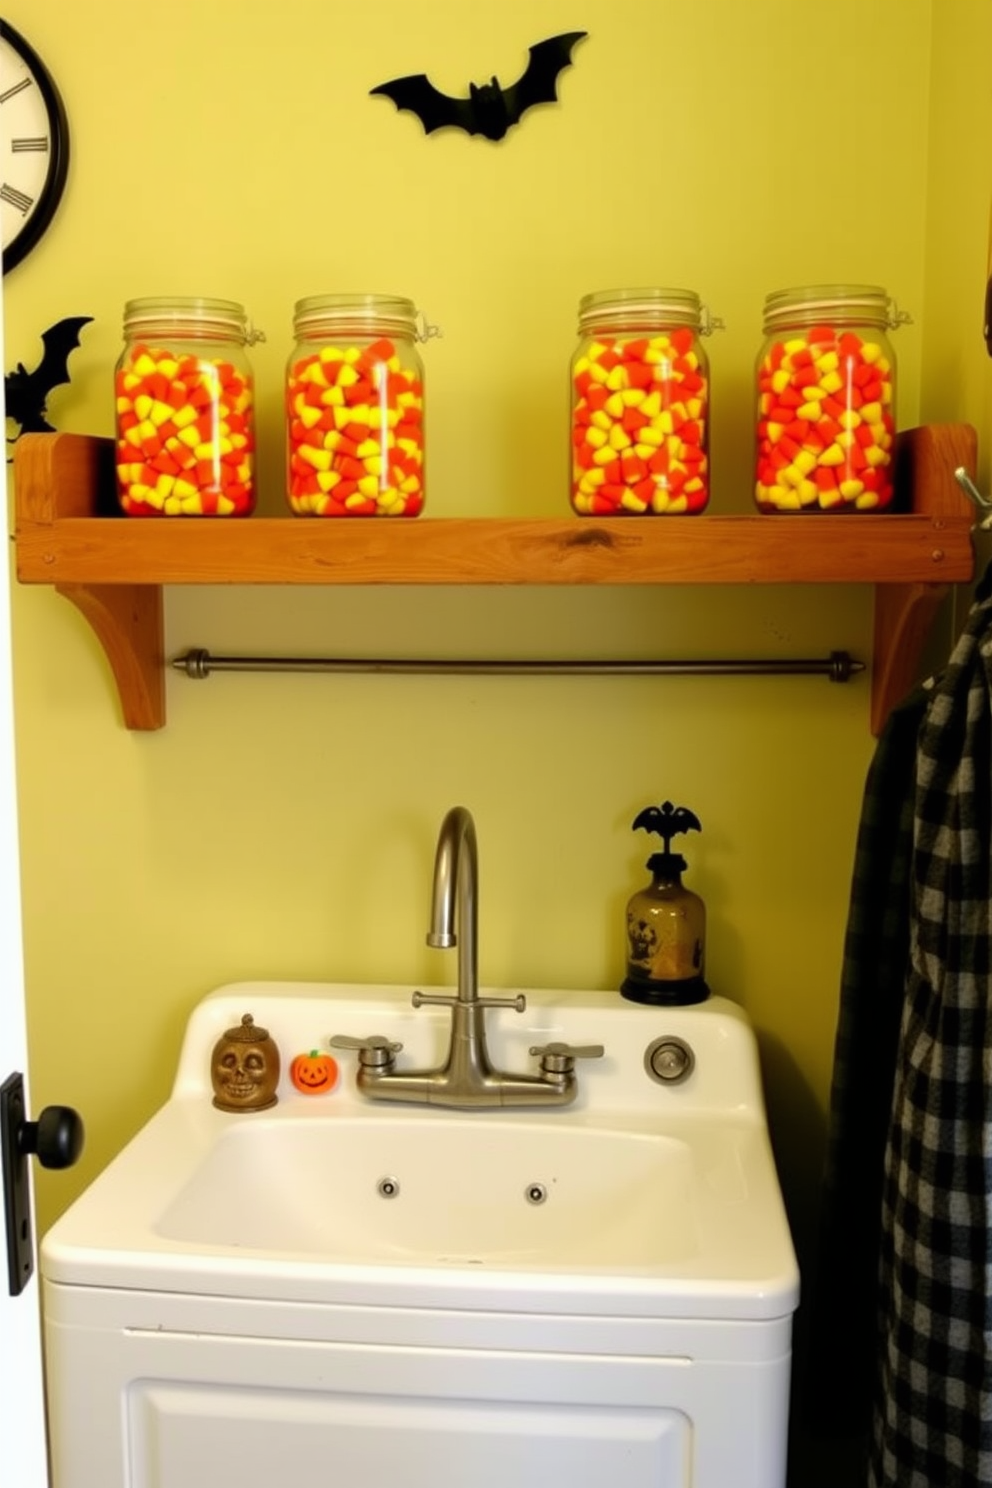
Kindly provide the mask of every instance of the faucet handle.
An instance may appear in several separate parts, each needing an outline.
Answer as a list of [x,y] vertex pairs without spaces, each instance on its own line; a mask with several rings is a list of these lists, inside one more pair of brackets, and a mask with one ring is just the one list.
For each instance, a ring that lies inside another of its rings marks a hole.
[[428,1005],[441,1006],[454,1006],[458,1000],[454,994],[426,994],[416,989],[412,994],[411,999],[412,1007],[417,1008]]
[[519,1013],[526,1010],[526,998],[523,994],[519,994],[514,997],[505,998],[493,997],[481,997],[477,999],[476,1005],[482,1007],[504,1007],[511,1008]]
[[365,1038],[361,1038],[345,1035],[334,1035],[327,1040],[331,1048],[359,1050],[359,1063],[364,1066],[379,1068],[388,1067],[393,1063],[393,1055],[402,1049],[402,1044],[388,1039],[381,1035],[373,1035]]
[[467,1004],[455,994],[428,994],[418,990],[413,992],[411,1000],[415,1008],[432,1005],[452,1007],[459,1006],[468,1006],[480,1008],[495,1007],[508,1007],[522,1013],[526,1007],[526,998],[522,993],[512,998],[477,997]]
[[531,1046],[529,1053],[534,1056],[540,1056],[542,1070],[546,1073],[571,1073],[575,1059],[586,1058],[598,1058],[604,1056],[604,1046],[600,1044],[579,1046],[573,1046],[557,1040],[542,1046]]

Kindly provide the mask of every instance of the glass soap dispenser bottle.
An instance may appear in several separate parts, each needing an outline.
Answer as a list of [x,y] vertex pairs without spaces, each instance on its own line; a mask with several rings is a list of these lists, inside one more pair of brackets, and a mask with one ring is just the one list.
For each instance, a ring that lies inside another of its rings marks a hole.
[[704,1001],[710,994],[704,978],[705,950],[705,904],[700,897],[681,883],[687,862],[680,854],[671,851],[671,839],[690,830],[702,830],[695,813],[666,801],[661,805],[644,808],[631,825],[661,836],[665,848],[649,857],[646,865],[652,875],[652,882],[629,898],[626,916],[628,950],[627,975],[620,988],[623,997],[639,1003],[662,1005],[687,1005]]

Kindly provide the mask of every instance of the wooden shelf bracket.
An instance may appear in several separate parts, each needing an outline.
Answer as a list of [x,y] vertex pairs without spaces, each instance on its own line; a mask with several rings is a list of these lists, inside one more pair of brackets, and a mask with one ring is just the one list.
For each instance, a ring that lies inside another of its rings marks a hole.
[[74,604],[93,629],[106,655],[117,686],[125,726],[130,730],[151,731],[162,728],[165,723],[165,675],[163,598],[161,585],[118,584],[56,584],[56,591]]
[[[875,585],[871,712],[871,732],[878,737],[889,714],[919,680],[920,661],[931,626],[950,588],[947,583],[879,583]],[[945,523],[967,511],[972,522],[977,519],[955,478],[954,471],[962,467],[973,480],[977,468],[977,432],[969,425],[945,425],[913,430],[898,441],[895,477],[897,486],[912,491],[914,510],[927,513],[934,522],[934,540],[938,544]]]

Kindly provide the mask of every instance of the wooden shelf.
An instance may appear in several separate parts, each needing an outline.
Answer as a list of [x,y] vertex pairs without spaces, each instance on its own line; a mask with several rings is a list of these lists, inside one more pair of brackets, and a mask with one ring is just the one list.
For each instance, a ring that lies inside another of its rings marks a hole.
[[907,431],[897,441],[896,480],[902,514],[627,518],[346,520],[253,517],[247,520],[133,519],[115,511],[112,440],[72,434],[23,435],[14,447],[16,572],[20,582],[51,584],[83,612],[102,641],[117,682],[128,727],[156,729],[165,723],[162,586],[169,584],[466,585],[641,585],[869,583],[876,587],[872,728],[877,733],[891,705],[911,687],[930,621],[949,584],[970,581],[975,567],[970,533],[976,516],[952,474],[961,465],[974,477],[977,437],[967,425],[935,425]]

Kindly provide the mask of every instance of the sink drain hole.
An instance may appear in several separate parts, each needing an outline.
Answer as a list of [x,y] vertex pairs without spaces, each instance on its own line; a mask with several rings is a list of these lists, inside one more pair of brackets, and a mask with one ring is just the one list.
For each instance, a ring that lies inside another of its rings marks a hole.
[[542,1183],[529,1183],[525,1188],[524,1192],[527,1202],[533,1205],[539,1205],[544,1203],[547,1198],[547,1189]]
[[391,1199],[397,1197],[400,1191],[400,1186],[399,1182],[395,1177],[385,1176],[380,1179],[377,1184],[377,1191],[380,1196],[387,1199]]

